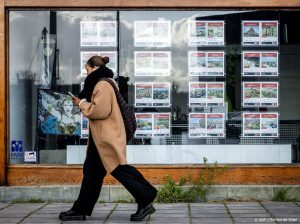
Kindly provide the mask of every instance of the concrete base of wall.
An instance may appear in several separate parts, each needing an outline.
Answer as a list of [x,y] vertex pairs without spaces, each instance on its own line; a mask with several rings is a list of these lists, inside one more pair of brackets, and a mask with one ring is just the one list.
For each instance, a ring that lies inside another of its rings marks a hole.
[[[73,186],[40,186],[34,187],[30,186],[18,187],[0,187],[0,202],[9,202],[13,201],[18,202],[25,202],[35,200],[41,200],[47,202],[72,202],[78,197],[80,186]],[[300,185],[214,185],[209,192],[207,197],[209,201],[216,201],[229,199],[240,200],[272,200],[274,195],[275,189],[285,188],[290,187],[288,194],[289,198],[294,198],[298,201],[300,201]],[[122,186],[103,186],[98,202],[133,202],[134,200],[126,189]],[[188,189],[188,186],[183,187]]]

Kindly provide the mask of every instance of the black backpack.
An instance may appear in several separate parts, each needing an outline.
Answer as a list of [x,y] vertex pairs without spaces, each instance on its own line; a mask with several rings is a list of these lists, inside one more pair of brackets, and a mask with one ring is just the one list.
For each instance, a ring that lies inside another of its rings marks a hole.
[[126,102],[124,98],[119,91],[115,84],[112,80],[107,78],[104,78],[100,80],[102,81],[103,80],[108,82],[109,83],[110,83],[114,90],[119,107],[122,115],[125,128],[126,132],[126,138],[127,142],[132,139],[137,127],[135,115],[133,110]]

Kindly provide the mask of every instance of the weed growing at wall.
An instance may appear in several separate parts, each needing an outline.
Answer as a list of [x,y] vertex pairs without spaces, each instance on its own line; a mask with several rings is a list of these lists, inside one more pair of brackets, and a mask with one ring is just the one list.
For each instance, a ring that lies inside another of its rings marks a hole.
[[[207,163],[207,158],[203,157],[204,166],[204,170],[201,170],[198,177],[194,181],[190,174],[186,177],[181,177],[181,178],[178,184],[169,176],[166,176],[166,182],[158,192],[156,200],[157,202],[166,203],[190,202],[203,201],[207,201],[207,195],[211,187],[214,183],[214,178],[218,175],[224,173],[228,168],[227,164],[222,167],[219,167],[217,161],[212,165]],[[188,186],[185,190],[184,186]]]
[[288,191],[292,188],[290,187],[285,187],[287,188],[281,187],[283,188],[273,188],[274,192],[274,197],[273,195],[272,201],[285,202],[297,201],[297,199],[295,198],[290,198],[288,195]]

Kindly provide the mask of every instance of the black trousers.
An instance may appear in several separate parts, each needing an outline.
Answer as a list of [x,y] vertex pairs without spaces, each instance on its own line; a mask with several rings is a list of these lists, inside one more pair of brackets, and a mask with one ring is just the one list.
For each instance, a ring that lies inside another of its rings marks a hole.
[[[90,134],[89,142],[89,146],[87,150],[87,155],[83,167],[83,178],[80,191],[78,198],[74,203],[72,210],[90,216],[97,201],[103,184],[103,180],[107,173],[105,169],[101,160],[94,142]],[[139,207],[143,207],[150,203],[155,199],[157,191],[156,188],[151,185],[135,167],[128,165],[119,165],[116,169],[111,172],[111,175],[117,179],[131,194],[135,199]]]

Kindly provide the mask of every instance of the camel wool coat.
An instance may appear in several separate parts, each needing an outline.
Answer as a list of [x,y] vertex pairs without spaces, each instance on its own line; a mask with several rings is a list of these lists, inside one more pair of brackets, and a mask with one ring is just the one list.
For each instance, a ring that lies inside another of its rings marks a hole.
[[[82,113],[89,119],[89,123],[92,136],[103,164],[107,172],[110,173],[119,165],[127,164],[126,157],[126,133],[121,112],[118,104],[114,90],[110,83],[104,80],[98,82],[95,87],[93,91],[92,97],[90,102],[85,101],[81,102],[79,107]],[[116,83],[112,78],[112,79],[116,85]]]

